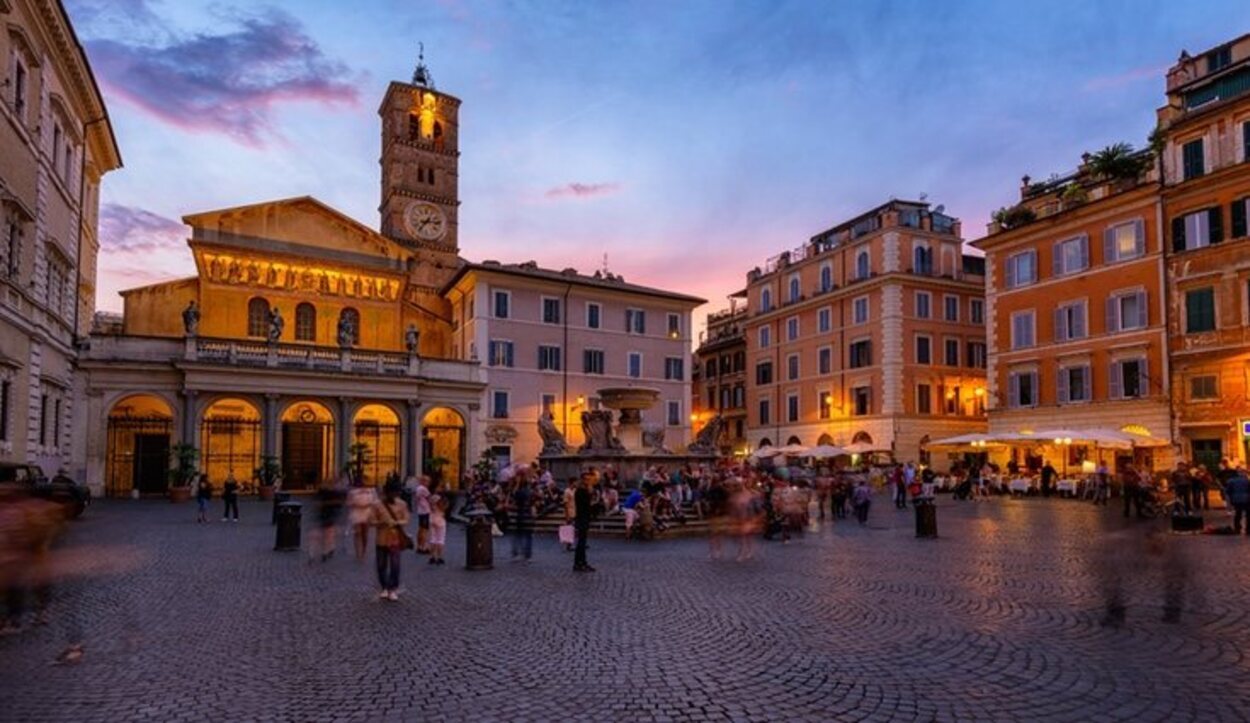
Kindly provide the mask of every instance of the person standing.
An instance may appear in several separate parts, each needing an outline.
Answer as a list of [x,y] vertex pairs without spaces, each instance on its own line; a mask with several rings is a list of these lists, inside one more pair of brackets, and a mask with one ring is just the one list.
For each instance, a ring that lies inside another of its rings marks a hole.
[[852,503],[857,519],[861,525],[866,525],[871,504],[871,491],[865,480],[860,480],[852,493]]
[[1138,518],[1143,517],[1142,510],[1142,498],[1141,479],[1132,463],[1127,463],[1121,473],[1122,483],[1122,494],[1124,503],[1123,514],[1125,518],[1129,518],[1131,507],[1135,506]]
[[1043,497],[1048,498],[1051,494],[1051,492],[1056,475],[1056,471],[1049,461],[1045,461],[1041,470],[1041,493]]
[[1241,534],[1244,520],[1245,524],[1245,534],[1250,537],[1250,481],[1244,468],[1238,468],[1231,473],[1224,488],[1224,493],[1229,504],[1234,511],[1233,529],[1236,534]]
[[532,554],[534,495],[529,478],[525,473],[521,473],[516,476],[514,489],[511,495],[512,518],[512,548],[511,557],[514,562],[523,559],[527,562],[531,561]]
[[[562,502],[564,514],[564,524],[568,526],[573,525],[576,512],[575,505],[575,496],[576,484],[574,480],[570,480],[570,484],[567,484],[562,494]],[[573,541],[565,545],[566,551],[571,552],[574,546]],[[629,531],[627,523],[626,529],[627,537]]]
[[428,542],[430,523],[430,478],[422,475],[413,493],[413,511],[417,519],[417,529],[416,552],[420,554],[429,554]]
[[348,493],[349,523],[352,530],[355,556],[358,561],[363,561],[366,554],[370,523],[373,507],[379,502],[375,488],[356,483]]
[[383,499],[373,508],[371,522],[377,529],[375,541],[376,568],[380,591],[379,598],[394,601],[398,600],[398,591],[400,580],[401,553],[405,547],[404,542],[408,538],[405,526],[410,520],[410,514],[407,506],[401,498],[399,485],[388,483],[384,488]]
[[443,556],[445,544],[447,527],[446,513],[448,505],[446,496],[442,494],[438,482],[432,482],[429,487],[429,493],[428,502],[430,510],[429,526],[430,564],[441,565],[446,564]]
[[1100,504],[1107,505],[1109,500],[1110,476],[1108,468],[1105,462],[1100,462],[1097,468],[1096,475],[1094,503],[1096,505]]
[[594,572],[595,568],[589,565],[587,561],[586,553],[591,513],[591,487],[593,483],[593,476],[589,474],[583,474],[574,494],[575,512],[574,522],[575,538],[575,548],[574,571],[581,572]]
[[202,473],[198,477],[198,486],[196,492],[196,497],[198,510],[197,523],[206,523],[209,507],[213,493],[213,489],[210,481],[206,474]]
[[223,487],[223,492],[222,497],[224,504],[223,516],[222,521],[231,520],[237,524],[239,518],[238,497],[238,492],[239,486],[232,473],[228,475]]
[[1191,491],[1193,500],[1192,505],[1195,511],[1209,511],[1209,502],[1208,491],[1214,482],[1209,471],[1205,465],[1199,465],[1191,471]]
[[1175,502],[1184,510],[1187,515],[1191,513],[1191,480],[1185,460],[1179,460],[1169,477],[1170,486],[1174,495]]

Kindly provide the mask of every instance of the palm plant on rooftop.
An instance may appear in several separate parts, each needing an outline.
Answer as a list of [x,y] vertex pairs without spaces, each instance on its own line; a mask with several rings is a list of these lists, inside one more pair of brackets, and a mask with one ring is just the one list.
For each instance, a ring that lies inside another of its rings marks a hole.
[[1145,169],[1150,157],[1136,153],[1131,144],[1120,142],[1108,146],[1093,154],[1088,161],[1088,169],[1093,175],[1105,178],[1109,180],[1136,180]]

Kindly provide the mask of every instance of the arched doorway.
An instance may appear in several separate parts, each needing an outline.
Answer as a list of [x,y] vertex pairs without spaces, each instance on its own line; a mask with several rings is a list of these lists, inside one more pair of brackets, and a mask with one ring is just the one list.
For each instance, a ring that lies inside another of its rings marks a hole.
[[793,435],[788,438],[787,442],[787,446],[793,445],[800,446],[802,445],[800,438],[797,436]]
[[316,489],[323,481],[334,478],[334,437],[335,421],[330,411],[320,403],[311,401],[298,401],[287,407],[282,416],[281,455],[282,459],[283,489],[296,491]]
[[833,438],[827,433],[822,433],[819,438],[817,442],[818,446],[833,446]]
[[136,490],[143,494],[163,494],[167,489],[173,416],[173,412],[169,404],[158,396],[143,394],[126,397],[113,405],[108,417],[105,480],[105,493],[111,497],[126,497]]
[[231,477],[240,482],[247,482],[254,477],[256,469],[260,466],[261,426],[259,410],[250,402],[236,398],[218,399],[205,410],[200,426],[200,455],[201,469],[218,489],[226,479]]
[[763,449],[767,447],[771,447],[773,442],[768,438],[763,438],[760,443],[758,449]]
[[873,444],[873,439],[870,434],[864,431],[860,431],[855,434],[852,439],[852,444]]
[[449,489],[458,489],[465,458],[465,425],[462,416],[455,410],[444,407],[432,408],[425,416],[422,425],[422,469],[425,474],[441,480]]
[[353,445],[363,445],[365,463],[362,470],[364,484],[375,486],[383,483],[391,473],[398,475],[400,467],[400,449],[401,429],[398,415],[390,408],[381,404],[367,404],[357,412],[353,421]]

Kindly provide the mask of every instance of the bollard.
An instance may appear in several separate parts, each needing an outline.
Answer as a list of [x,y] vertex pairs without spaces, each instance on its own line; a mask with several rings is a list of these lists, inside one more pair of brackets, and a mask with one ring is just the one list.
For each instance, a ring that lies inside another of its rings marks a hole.
[[298,551],[301,546],[301,526],[302,504],[294,501],[286,501],[278,505],[275,551]]
[[931,501],[919,501],[915,504],[916,524],[916,531],[915,536],[918,538],[935,538],[939,535],[937,534],[936,515],[936,505]]
[[492,534],[493,516],[489,511],[481,507],[477,507],[467,513],[469,521],[466,527],[466,570],[488,570],[493,568],[493,538]]
[[275,526],[278,522],[278,510],[280,504],[291,500],[291,492],[275,491],[273,495],[273,500],[271,524]]

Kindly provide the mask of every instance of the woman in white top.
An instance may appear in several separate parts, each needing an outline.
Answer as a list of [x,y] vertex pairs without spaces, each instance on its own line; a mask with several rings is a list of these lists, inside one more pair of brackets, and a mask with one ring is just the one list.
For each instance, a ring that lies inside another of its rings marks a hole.
[[349,490],[347,499],[349,523],[353,536],[355,557],[359,561],[363,561],[366,555],[372,509],[379,502],[375,488],[356,484]]
[[439,483],[435,481],[430,481],[428,501],[429,509],[429,537],[430,553],[429,564],[440,565],[446,564],[443,557],[447,528],[446,514],[447,508],[447,498],[441,492]]

